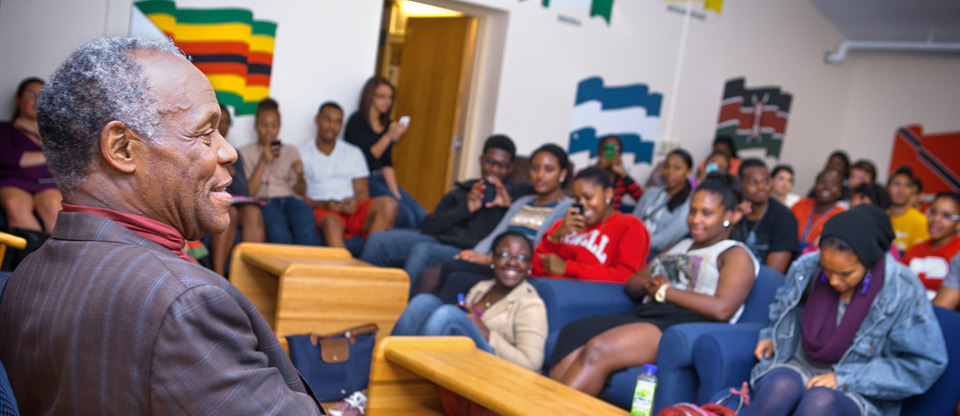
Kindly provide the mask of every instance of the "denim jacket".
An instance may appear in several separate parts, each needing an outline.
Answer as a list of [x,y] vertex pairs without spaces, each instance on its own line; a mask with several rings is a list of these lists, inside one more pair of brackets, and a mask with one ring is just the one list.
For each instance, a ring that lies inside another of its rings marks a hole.
[[[936,381],[945,369],[947,361],[946,345],[937,319],[920,281],[910,270],[887,254],[884,273],[884,283],[871,308],[854,337],[852,344],[833,367],[836,377],[838,391],[860,394],[869,403],[864,403],[867,415],[899,416],[902,399],[925,392]],[[795,261],[790,268],[784,284],[777,292],[769,313],[772,324],[759,332],[759,340],[773,338],[774,354],[755,365],[751,373],[751,385],[775,365],[782,364],[792,358],[801,344],[801,316],[803,308],[799,302],[805,288],[819,273],[820,253],[811,253]]]

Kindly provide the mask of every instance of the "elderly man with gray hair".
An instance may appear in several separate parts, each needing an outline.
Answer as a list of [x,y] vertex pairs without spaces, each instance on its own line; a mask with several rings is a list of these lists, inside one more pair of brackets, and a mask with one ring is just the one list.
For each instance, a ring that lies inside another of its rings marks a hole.
[[236,151],[218,132],[220,112],[214,91],[205,77],[170,43],[107,37],[82,45],[57,69],[41,95],[37,110],[45,156],[64,198],[51,238],[22,263],[7,283],[0,302],[0,357],[7,369],[21,412],[26,414],[253,415],[314,415],[322,413],[264,319],[244,296],[221,277],[193,263],[183,254],[184,240],[222,231],[230,221],[227,212],[233,198],[224,190],[231,180],[225,166],[236,161]]

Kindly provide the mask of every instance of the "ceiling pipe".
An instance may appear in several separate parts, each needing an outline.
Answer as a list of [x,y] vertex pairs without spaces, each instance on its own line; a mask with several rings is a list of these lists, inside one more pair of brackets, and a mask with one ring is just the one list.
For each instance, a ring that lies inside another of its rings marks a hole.
[[843,61],[846,57],[848,51],[854,49],[889,51],[939,52],[960,52],[960,43],[934,42],[930,41],[914,42],[878,41],[855,41],[845,40],[840,45],[836,53],[827,52],[824,56],[824,62],[828,64],[837,64]]

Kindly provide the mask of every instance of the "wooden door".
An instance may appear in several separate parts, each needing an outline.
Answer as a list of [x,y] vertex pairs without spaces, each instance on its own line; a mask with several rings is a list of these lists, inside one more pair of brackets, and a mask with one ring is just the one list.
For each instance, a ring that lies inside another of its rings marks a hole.
[[404,39],[393,119],[406,115],[411,117],[409,128],[393,149],[393,159],[399,184],[429,211],[433,210],[451,183],[455,153],[452,149],[452,138],[461,131],[462,111],[469,70],[472,65],[473,49],[476,29],[474,17],[444,17],[440,18],[408,18]]

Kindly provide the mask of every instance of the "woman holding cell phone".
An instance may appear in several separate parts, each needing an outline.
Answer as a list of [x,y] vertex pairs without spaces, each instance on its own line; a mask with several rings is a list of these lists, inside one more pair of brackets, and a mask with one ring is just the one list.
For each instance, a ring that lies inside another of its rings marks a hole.
[[371,173],[368,179],[370,197],[390,196],[398,201],[399,209],[395,224],[395,228],[421,228],[422,222],[427,213],[425,209],[397,183],[392,157],[393,144],[401,139],[411,121],[409,116],[404,116],[395,122],[390,118],[393,109],[395,89],[389,81],[379,76],[374,76],[367,81],[362,89],[358,111],[351,115],[347,122],[344,134],[344,139],[360,148],[363,152]]
[[533,252],[531,242],[522,232],[508,231],[497,236],[493,243],[493,265],[494,279],[481,281],[474,285],[465,296],[461,295],[458,305],[444,305],[437,296],[430,294],[421,294],[414,297],[396,323],[391,335],[412,335],[435,336],[459,335],[472,337],[478,348],[533,371],[538,371],[542,366],[547,329],[546,310],[543,302],[533,287],[526,280]]
[[614,192],[612,181],[606,171],[598,167],[590,167],[580,172],[575,178],[573,184],[573,194],[575,202],[568,210],[565,217],[558,221],[548,230],[535,251],[532,266],[532,275],[571,278],[580,280],[603,281],[622,283],[645,265],[650,245],[650,238],[642,222],[634,216],[621,213],[611,205]]

